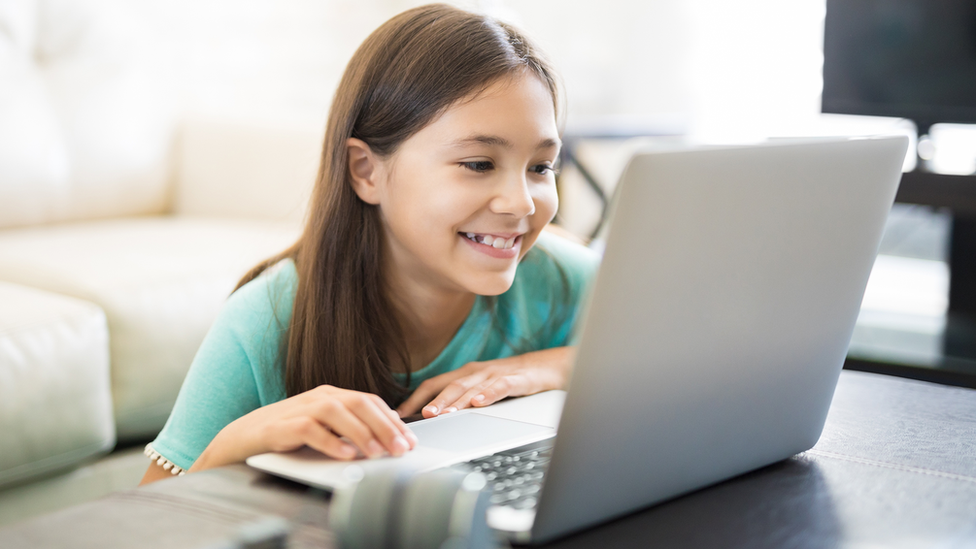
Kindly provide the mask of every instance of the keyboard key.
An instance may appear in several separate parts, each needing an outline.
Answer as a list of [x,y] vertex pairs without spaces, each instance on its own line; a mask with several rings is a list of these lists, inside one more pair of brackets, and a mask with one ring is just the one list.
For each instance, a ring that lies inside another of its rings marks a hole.
[[538,501],[534,498],[528,497],[512,503],[511,506],[517,509],[531,509],[535,507]]
[[519,509],[533,509],[537,504],[537,498],[541,488],[541,482],[551,454],[551,447],[540,447],[541,443],[533,443],[528,450],[516,449],[472,460],[459,466],[469,470],[482,472],[488,481],[492,495],[488,498],[492,505],[501,505]]

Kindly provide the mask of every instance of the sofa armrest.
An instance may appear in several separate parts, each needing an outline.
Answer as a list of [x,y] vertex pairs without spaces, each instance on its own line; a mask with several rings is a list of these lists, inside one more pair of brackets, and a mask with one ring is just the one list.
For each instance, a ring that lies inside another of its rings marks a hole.
[[116,435],[110,390],[108,325],[103,310],[91,302],[15,284],[0,282],[0,426],[0,490],[78,463],[112,448],[116,441]]
[[183,123],[178,137],[173,212],[178,215],[239,218],[300,223],[304,217],[308,200],[318,169],[324,128],[317,124],[306,125],[222,119],[207,117],[189,117]]

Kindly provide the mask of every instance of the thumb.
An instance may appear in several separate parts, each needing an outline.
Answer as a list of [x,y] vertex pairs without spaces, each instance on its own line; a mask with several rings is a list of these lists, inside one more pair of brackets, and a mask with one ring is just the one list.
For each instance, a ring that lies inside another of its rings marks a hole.
[[413,415],[417,413],[438,394],[450,380],[446,380],[441,383],[437,383],[442,376],[438,376],[422,383],[396,410],[401,418]]

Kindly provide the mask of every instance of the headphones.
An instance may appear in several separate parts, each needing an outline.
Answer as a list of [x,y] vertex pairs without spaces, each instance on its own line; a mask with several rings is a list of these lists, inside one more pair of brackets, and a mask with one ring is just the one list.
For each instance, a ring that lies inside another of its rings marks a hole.
[[441,469],[419,474],[409,468],[393,467],[371,471],[367,475],[357,466],[350,466],[345,473],[351,482],[333,493],[329,511],[330,526],[341,549],[490,549],[496,547],[496,539],[486,522],[489,492],[483,490],[487,483],[483,474],[450,469]]

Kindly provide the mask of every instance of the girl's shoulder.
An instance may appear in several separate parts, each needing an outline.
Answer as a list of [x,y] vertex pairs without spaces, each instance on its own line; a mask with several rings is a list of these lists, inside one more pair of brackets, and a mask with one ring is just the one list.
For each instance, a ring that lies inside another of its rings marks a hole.
[[297,272],[294,261],[290,258],[286,258],[270,266],[253,279],[243,285],[235,292],[231,295],[242,295],[249,296],[257,292],[261,289],[266,290],[286,291],[290,289],[293,290],[297,285]]
[[236,324],[243,326],[258,324],[266,325],[269,318],[274,318],[281,327],[287,326],[290,320],[298,281],[297,272],[293,259],[284,259],[267,269],[259,275],[239,288],[229,296],[225,304],[222,316],[228,320],[233,319]]

